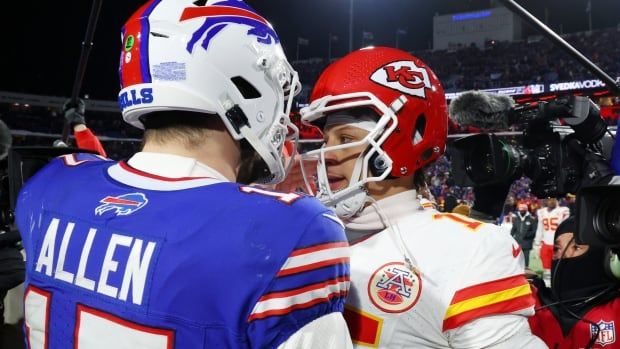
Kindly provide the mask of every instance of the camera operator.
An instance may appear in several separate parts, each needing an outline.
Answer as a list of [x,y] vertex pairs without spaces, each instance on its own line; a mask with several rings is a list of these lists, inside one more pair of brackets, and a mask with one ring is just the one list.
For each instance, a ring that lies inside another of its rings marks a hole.
[[25,269],[23,257],[21,253],[20,235],[17,230],[11,228],[10,219],[5,208],[8,207],[8,200],[9,196],[7,183],[7,154],[12,142],[10,131],[4,122],[0,121],[0,174],[2,185],[0,188],[0,285],[0,325],[4,324],[4,299],[8,291],[23,282]]
[[577,228],[574,216],[571,216],[559,225],[555,233],[553,252],[551,288],[547,287],[540,278],[534,278],[533,283],[537,298],[536,315],[529,319],[532,332],[541,338],[551,348],[561,349],[566,348],[620,348],[620,342],[615,339],[615,324],[620,324],[620,280],[607,271],[609,248],[579,244],[575,241]]

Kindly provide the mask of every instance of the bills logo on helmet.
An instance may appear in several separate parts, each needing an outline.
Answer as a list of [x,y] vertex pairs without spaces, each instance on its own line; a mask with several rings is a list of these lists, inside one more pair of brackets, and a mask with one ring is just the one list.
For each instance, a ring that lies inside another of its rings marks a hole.
[[607,322],[602,320],[597,323],[597,326],[594,325],[590,325],[591,336],[595,335],[597,331],[597,327],[599,328],[598,336],[595,343],[603,346],[614,343],[616,341],[615,334],[615,326],[614,321]]
[[398,61],[387,64],[376,70],[371,76],[371,80],[379,84],[398,91],[417,97],[426,98],[426,89],[431,89],[431,83],[428,75],[428,71],[425,68],[416,66],[415,62],[411,61]]
[[119,107],[121,111],[133,105],[148,104],[152,103],[154,99],[153,96],[153,88],[142,88],[139,90],[135,89],[131,89],[120,94],[118,100]]
[[131,193],[117,196],[107,196],[99,201],[102,204],[95,208],[95,214],[100,216],[107,212],[112,211],[117,216],[129,215],[144,207],[149,201],[143,193]]
[[421,279],[418,275],[407,268],[403,262],[393,262],[384,265],[377,269],[370,278],[368,286],[368,295],[373,304],[379,309],[388,313],[397,313],[404,312],[412,308],[417,302],[421,293]]
[[266,44],[279,43],[279,38],[267,20],[258,14],[250,7],[242,1],[238,0],[226,0],[203,5],[196,7],[189,7],[185,8],[179,21],[183,21],[199,17],[205,17],[205,21],[201,27],[193,33],[192,37],[187,46],[187,50],[191,53],[198,41],[202,39],[201,45],[206,51],[211,41],[219,32],[230,24],[242,24],[251,27],[246,34],[256,36],[258,42]]

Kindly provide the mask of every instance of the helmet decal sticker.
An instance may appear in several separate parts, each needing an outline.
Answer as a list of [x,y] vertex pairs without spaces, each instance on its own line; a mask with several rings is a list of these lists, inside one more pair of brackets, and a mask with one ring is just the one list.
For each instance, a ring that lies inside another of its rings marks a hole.
[[430,89],[431,85],[427,70],[424,68],[416,66],[415,62],[411,61],[396,61],[388,64],[376,70],[371,76],[371,80],[379,84],[398,91],[417,97],[426,98],[426,89]]
[[223,29],[231,23],[243,24],[251,27],[246,34],[256,36],[258,42],[265,44],[279,43],[280,40],[268,21],[259,15],[250,7],[242,1],[232,0],[228,0],[201,7],[189,7],[184,10],[179,21],[189,20],[198,17],[206,17],[204,24],[193,34],[192,39],[188,42],[187,49],[191,54],[196,43],[204,36],[207,35],[202,42],[202,46],[206,51],[212,39]]

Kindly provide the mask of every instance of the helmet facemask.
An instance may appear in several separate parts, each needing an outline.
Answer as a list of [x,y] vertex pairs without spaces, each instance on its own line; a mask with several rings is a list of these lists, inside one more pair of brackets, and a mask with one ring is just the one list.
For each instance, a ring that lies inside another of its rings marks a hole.
[[[297,73],[280,52],[260,52],[260,45],[254,45],[254,49],[258,51],[257,68],[265,72],[266,80],[276,92],[277,102],[272,123],[262,134],[256,134],[248,124],[240,125],[239,132],[254,150],[258,156],[253,156],[252,175],[242,180],[256,183],[269,184],[279,183],[285,178],[292,165],[294,154],[289,157],[283,156],[283,149],[285,141],[292,141],[295,146],[291,147],[296,150],[299,133],[298,129],[290,120],[290,113],[295,96],[300,92],[301,88]],[[232,105],[229,111],[236,106]],[[262,116],[258,115],[259,121]],[[259,163],[261,159],[263,164]]]

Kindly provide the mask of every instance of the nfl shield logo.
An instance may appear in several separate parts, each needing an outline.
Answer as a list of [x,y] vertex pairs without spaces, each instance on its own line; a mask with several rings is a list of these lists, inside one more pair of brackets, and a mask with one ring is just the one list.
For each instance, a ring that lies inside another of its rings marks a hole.
[[[615,328],[614,321],[607,322],[603,321],[599,321],[597,324],[599,331],[597,339],[595,343],[603,346],[614,343],[616,338],[615,337]],[[593,325],[590,325],[591,336],[596,335],[597,327]]]

